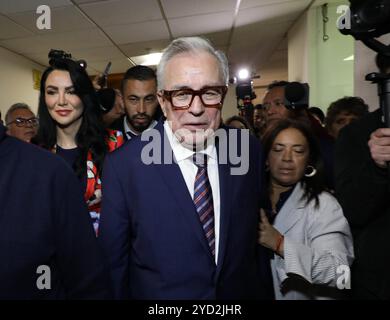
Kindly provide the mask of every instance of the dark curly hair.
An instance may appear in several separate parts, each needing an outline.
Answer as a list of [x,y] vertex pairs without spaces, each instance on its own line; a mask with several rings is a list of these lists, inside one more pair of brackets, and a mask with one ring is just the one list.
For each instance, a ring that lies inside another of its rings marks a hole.
[[46,69],[42,76],[40,84],[40,92],[38,112],[39,122],[40,123],[37,135],[33,142],[47,149],[51,150],[57,144],[56,123],[50,115],[45,100],[45,87],[46,81],[50,73],[55,70],[59,70],[68,71],[74,87],[76,95],[81,99],[84,107],[81,125],[76,135],[76,144],[80,150],[80,154],[76,159],[73,168],[79,178],[83,177],[87,169],[87,157],[88,151],[91,151],[92,159],[101,175],[104,157],[108,151],[106,141],[108,133],[103,126],[99,112],[99,103],[92,83],[85,69],[77,62],[66,58],[64,59],[57,59],[50,62],[51,66]]
[[369,107],[362,98],[358,97],[344,97],[331,103],[327,111],[325,122],[326,128],[330,128],[333,124],[336,118],[340,113],[344,112],[355,115],[360,118],[369,113]]
[[[267,130],[263,138],[264,154],[264,162],[265,164],[274,142],[279,133],[286,129],[293,128],[301,132],[307,140],[309,148],[309,155],[308,164],[314,167],[318,172],[312,177],[303,176],[300,181],[303,185],[304,191],[303,199],[308,203],[313,200],[315,200],[315,206],[318,207],[319,203],[318,195],[326,189],[324,179],[324,166],[320,150],[319,144],[316,137],[306,123],[298,120],[290,119],[284,119],[276,122],[269,128]],[[266,185],[269,189],[270,176],[269,172],[266,172]]]

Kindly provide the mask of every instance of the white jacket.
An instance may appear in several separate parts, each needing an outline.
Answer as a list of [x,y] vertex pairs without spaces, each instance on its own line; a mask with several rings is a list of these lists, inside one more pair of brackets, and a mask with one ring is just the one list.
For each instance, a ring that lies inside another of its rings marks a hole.
[[[345,266],[350,267],[354,257],[352,237],[348,223],[338,202],[331,194],[324,192],[319,195],[319,206],[316,210],[314,200],[307,204],[305,199],[301,199],[304,192],[302,186],[299,182],[275,218],[274,226],[284,237],[284,259],[275,254],[271,262],[271,266],[276,300],[321,299],[334,299],[342,297],[342,291],[336,288],[338,278],[348,276],[348,268],[339,266]],[[345,283],[344,279],[339,279],[339,283]]]

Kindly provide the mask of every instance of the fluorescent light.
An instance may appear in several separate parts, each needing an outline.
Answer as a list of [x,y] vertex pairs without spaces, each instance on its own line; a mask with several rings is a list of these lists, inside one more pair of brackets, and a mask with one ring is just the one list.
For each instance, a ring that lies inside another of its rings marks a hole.
[[131,58],[136,64],[141,65],[151,66],[156,65],[159,63],[162,55],[162,53],[152,53],[150,54],[132,57]]
[[354,59],[354,55],[352,55],[348,57],[342,60],[346,61],[353,61]]
[[238,73],[238,75],[239,79],[244,80],[249,78],[249,73],[248,69],[240,69]]

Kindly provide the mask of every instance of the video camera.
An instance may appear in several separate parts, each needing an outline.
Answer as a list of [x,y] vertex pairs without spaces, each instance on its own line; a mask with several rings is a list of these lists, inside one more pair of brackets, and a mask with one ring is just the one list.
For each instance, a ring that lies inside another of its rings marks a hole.
[[72,55],[69,53],[64,52],[66,51],[55,49],[51,49],[48,54],[49,61],[49,65],[53,65],[55,61],[61,60],[63,59],[67,59],[75,61],[78,64],[83,68],[86,69],[87,65],[86,61],[84,60],[78,60],[76,61],[72,59]]
[[377,52],[386,56],[390,56],[390,45],[385,45],[376,39],[374,39],[390,32],[390,1],[386,0],[350,0],[350,28],[344,28],[340,29],[340,32],[345,35],[352,35],[356,40],[360,40],[368,47]]

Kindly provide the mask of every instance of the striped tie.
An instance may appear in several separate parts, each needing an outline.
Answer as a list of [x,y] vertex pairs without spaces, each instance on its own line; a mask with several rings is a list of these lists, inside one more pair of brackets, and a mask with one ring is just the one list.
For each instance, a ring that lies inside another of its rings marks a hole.
[[215,256],[215,244],[214,221],[214,215],[213,202],[212,191],[207,172],[207,155],[198,153],[199,154],[194,154],[193,159],[194,163],[198,168],[195,180],[194,189],[194,203],[202,225],[204,233],[208,242],[211,251],[213,256]]

